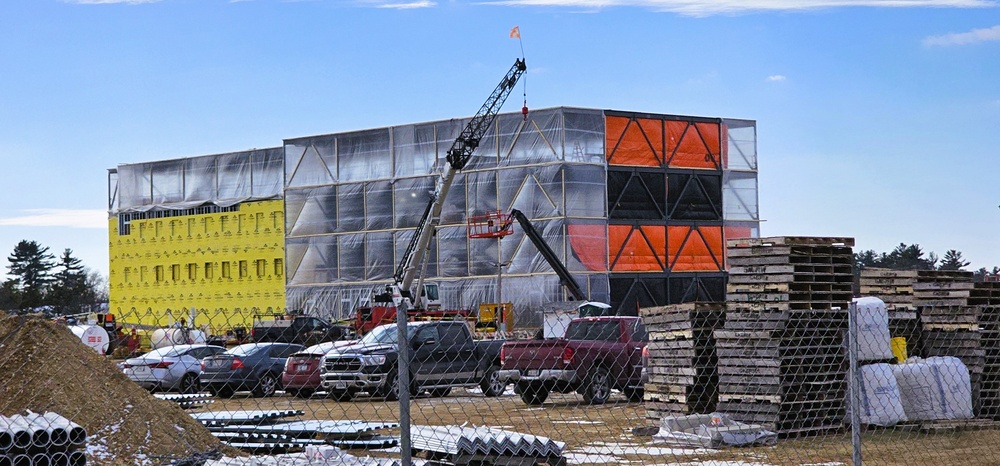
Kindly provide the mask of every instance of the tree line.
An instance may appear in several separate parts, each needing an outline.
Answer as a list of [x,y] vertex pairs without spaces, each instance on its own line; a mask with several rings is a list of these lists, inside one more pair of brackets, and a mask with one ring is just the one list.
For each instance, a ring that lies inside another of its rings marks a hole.
[[[867,250],[854,253],[855,273],[859,273],[862,268],[869,267],[885,268],[899,270],[922,270],[963,271],[971,263],[964,259],[961,252],[954,249],[947,250],[943,257],[938,257],[933,251],[926,255],[918,244],[909,245],[901,243],[890,252],[877,253],[873,250]],[[995,279],[1000,273],[1000,267],[994,266],[991,270],[984,267],[974,271],[974,281],[984,281],[988,279]]]
[[0,310],[15,313],[42,312],[48,315],[69,315],[95,311],[99,306],[108,302],[108,291],[106,282],[99,272],[87,269],[78,258],[74,257],[71,249],[66,248],[58,259],[36,241],[21,240],[9,257],[7,269],[10,277],[0,284]]

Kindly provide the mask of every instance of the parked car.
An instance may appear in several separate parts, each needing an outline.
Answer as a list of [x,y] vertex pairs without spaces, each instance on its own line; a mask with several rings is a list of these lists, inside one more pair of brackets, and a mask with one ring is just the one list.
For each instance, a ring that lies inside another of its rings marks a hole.
[[325,354],[339,346],[349,345],[355,342],[348,340],[333,342],[326,342],[311,346],[293,354],[287,359],[282,376],[282,385],[287,393],[291,395],[306,398],[321,389],[320,360]]
[[526,404],[541,405],[552,391],[563,393],[579,392],[587,403],[602,404],[608,400],[613,389],[619,389],[631,401],[643,401],[645,374],[642,355],[649,337],[639,317],[609,316],[577,318],[568,323],[565,337],[557,339],[513,341],[504,342],[501,352],[502,369],[498,374],[500,380],[515,383],[515,391]]
[[189,344],[163,347],[124,361],[121,366],[126,376],[148,390],[155,391],[161,390],[166,391],[176,390],[182,393],[196,393],[200,391],[201,360],[207,357],[225,352],[226,348],[220,346],[201,344]]
[[290,355],[303,349],[302,345],[286,343],[272,343],[249,343],[234,347],[223,353],[205,358],[202,362],[200,381],[203,387],[214,395],[221,397],[231,397],[235,392],[248,390],[258,397],[270,397],[281,387],[281,375],[287,359]]

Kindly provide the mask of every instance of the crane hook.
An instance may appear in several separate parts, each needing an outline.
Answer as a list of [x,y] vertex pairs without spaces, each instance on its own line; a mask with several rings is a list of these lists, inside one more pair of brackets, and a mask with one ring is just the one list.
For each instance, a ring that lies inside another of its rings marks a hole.
[[526,121],[528,114],[529,111],[527,106],[526,103],[526,99],[521,110],[521,112],[525,121]]

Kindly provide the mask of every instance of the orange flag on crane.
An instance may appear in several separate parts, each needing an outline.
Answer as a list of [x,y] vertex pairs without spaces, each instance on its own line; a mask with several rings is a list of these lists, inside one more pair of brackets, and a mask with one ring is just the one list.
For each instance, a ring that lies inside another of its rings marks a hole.
[[511,29],[510,34],[510,38],[516,38],[520,39],[521,38],[519,30],[519,26],[516,26]]

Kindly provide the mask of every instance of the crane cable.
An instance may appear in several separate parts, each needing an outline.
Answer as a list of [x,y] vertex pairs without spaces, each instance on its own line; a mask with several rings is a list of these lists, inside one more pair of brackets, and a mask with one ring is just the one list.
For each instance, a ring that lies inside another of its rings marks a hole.
[[[518,40],[522,56],[522,62],[525,62],[525,56],[523,46],[523,42],[519,30],[519,26],[515,26],[510,33],[510,37]],[[528,109],[526,101],[526,75],[521,80],[522,84],[523,94],[523,106],[521,111],[525,122],[528,115]]]

